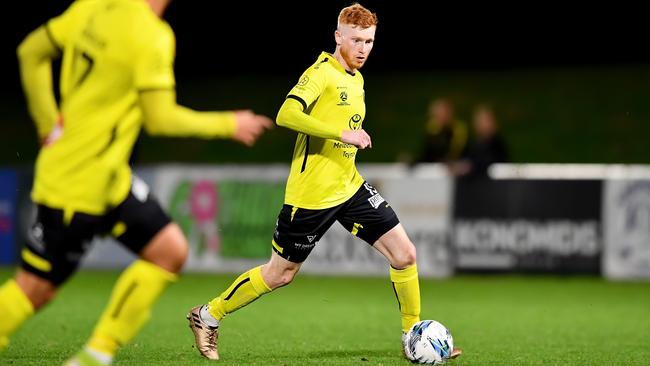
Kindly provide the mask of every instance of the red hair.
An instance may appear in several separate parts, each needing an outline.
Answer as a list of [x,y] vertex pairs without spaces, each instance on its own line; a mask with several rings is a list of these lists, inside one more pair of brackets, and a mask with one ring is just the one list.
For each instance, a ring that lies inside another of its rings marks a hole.
[[339,15],[338,20],[338,24],[345,24],[353,26],[359,26],[364,29],[378,24],[378,20],[376,14],[369,11],[369,10],[358,3],[355,3],[351,5],[342,9]]

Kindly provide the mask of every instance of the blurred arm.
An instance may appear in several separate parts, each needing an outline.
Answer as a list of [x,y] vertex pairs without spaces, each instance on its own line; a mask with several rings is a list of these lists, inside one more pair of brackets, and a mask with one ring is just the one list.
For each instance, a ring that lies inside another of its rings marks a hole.
[[285,101],[281,107],[276,118],[277,124],[295,131],[321,138],[341,140],[342,130],[334,127],[315,118],[305,113],[303,109],[303,104],[299,101],[293,98],[289,97]]
[[176,93],[174,89],[160,89],[162,90],[141,91],[139,99],[144,118],[144,127],[150,134],[155,135],[184,137],[188,136],[206,138],[229,138],[234,136],[237,128],[237,122],[234,112],[200,112],[178,105],[176,101]]
[[44,140],[52,130],[58,117],[59,113],[53,89],[52,74],[52,60],[60,58],[61,52],[49,35],[46,26],[41,26],[26,37],[19,46],[17,50],[21,80],[27,103],[29,112],[36,125],[37,131],[40,139]]

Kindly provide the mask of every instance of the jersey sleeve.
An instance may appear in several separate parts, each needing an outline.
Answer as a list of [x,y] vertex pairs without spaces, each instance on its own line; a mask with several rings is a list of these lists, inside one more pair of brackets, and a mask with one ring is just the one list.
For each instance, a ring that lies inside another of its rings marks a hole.
[[172,30],[167,26],[153,36],[150,42],[144,42],[135,66],[134,77],[135,86],[139,91],[157,89],[171,89],[175,87],[175,78],[173,68],[175,53],[175,38]]
[[77,0],[62,14],[49,20],[45,25],[46,32],[51,42],[60,50],[62,50],[70,37],[75,32],[85,23],[92,10],[96,5],[98,1],[87,0],[81,1]]
[[287,96],[287,98],[297,99],[303,106],[303,111],[307,110],[308,107],[318,99],[325,89],[326,85],[326,77],[322,68],[311,67],[303,73],[298,82],[291,90]]

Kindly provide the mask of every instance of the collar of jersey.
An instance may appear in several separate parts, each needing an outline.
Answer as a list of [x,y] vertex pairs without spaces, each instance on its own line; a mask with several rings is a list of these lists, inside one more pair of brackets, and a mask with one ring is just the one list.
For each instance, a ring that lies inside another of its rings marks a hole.
[[341,72],[351,76],[353,77],[356,76],[356,71],[355,73],[351,73],[346,70],[332,54],[323,51],[318,59],[323,60],[326,58],[328,63],[329,63],[336,69]]

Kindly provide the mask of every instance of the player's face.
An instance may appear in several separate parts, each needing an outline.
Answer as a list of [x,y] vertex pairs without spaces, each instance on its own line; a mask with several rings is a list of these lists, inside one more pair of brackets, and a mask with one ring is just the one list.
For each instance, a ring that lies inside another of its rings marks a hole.
[[372,26],[364,29],[359,26],[354,26],[346,24],[341,24],[335,34],[336,41],[339,46],[341,55],[349,67],[356,70],[361,68],[365,63],[373,47],[375,35],[376,26]]

